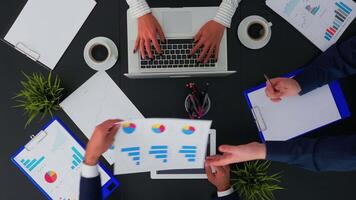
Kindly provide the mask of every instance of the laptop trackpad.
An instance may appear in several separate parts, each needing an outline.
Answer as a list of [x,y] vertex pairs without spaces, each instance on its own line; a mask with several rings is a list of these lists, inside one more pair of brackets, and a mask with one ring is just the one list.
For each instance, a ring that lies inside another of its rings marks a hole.
[[173,11],[168,12],[164,12],[162,13],[163,21],[163,28],[166,34],[177,33],[192,33],[192,13],[189,11]]

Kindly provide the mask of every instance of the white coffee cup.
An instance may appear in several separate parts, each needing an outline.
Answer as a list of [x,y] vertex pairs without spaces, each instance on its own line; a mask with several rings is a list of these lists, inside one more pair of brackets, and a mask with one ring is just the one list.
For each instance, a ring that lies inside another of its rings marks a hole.
[[246,18],[239,25],[237,33],[238,33],[238,37],[242,44],[248,48],[253,49],[259,49],[264,47],[269,41],[271,37],[272,31],[271,27],[272,23],[267,21],[267,20],[259,16],[254,15]]
[[[92,39],[85,45],[84,52],[83,51],[84,57],[84,58],[89,67],[90,67],[95,70],[100,71],[104,71],[109,69],[114,66],[118,59],[118,51],[117,47],[113,41],[108,38],[104,37],[97,37]],[[97,51],[100,53],[95,53],[95,51]]]

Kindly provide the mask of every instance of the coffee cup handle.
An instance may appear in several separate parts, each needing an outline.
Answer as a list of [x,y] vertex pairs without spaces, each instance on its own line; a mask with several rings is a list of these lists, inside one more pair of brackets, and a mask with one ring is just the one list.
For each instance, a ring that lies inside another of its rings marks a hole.
[[273,25],[272,22],[268,22],[268,26],[272,27],[271,26]]

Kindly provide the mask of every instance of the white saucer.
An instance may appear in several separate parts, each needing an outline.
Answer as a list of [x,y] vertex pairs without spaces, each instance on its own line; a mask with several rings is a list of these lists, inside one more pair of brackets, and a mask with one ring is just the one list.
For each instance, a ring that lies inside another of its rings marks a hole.
[[[109,69],[114,66],[118,59],[118,51],[117,47],[113,41],[108,38],[104,37],[97,37],[92,39],[86,44],[86,45],[84,49],[84,59],[88,66],[93,69],[97,71],[104,71]],[[104,61],[102,62],[98,62],[92,59],[90,55],[90,49],[95,45],[97,45],[100,44],[107,47],[109,52],[108,58]]]
[[[246,17],[239,25],[237,33],[238,37],[242,44],[248,48],[253,49],[259,49],[264,47],[270,40],[272,32],[271,25],[272,27],[272,23],[261,17],[256,15]],[[263,23],[267,28],[267,34],[264,39],[258,40],[256,40],[250,37],[247,32],[247,29],[250,24],[257,21]]]

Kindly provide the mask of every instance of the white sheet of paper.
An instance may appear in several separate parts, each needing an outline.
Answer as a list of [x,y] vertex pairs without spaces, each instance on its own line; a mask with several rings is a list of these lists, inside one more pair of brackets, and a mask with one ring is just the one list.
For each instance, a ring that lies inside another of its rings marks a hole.
[[[81,86],[63,101],[59,104],[62,108],[87,137],[90,138],[96,126],[106,120],[111,119],[120,119],[127,120],[141,118],[145,118],[140,112],[111,78],[106,72],[97,72]],[[111,165],[114,161],[111,155],[112,148],[103,155]]]
[[130,121],[123,122],[115,141],[115,150],[114,157],[115,161],[114,170],[114,174],[126,174],[143,172],[147,172],[155,170],[182,169],[198,169],[204,167],[205,156],[207,148],[209,131],[210,131],[211,121],[199,120],[165,119],[139,119]]
[[[354,19],[356,15],[356,4],[351,0],[267,0],[266,3],[269,7],[286,20],[312,42],[316,46],[323,51],[327,49],[339,39],[342,34]],[[331,38],[326,39],[325,35],[329,35],[331,30]]]
[[[15,160],[20,167],[30,176],[31,176],[38,185],[45,190],[52,199],[79,199],[79,186],[81,170],[81,164],[85,151],[71,136],[63,126],[58,121],[54,121],[51,125],[44,130],[47,134],[32,150],[23,149],[15,158]],[[102,182],[101,183],[102,187],[110,179],[109,175],[100,167],[99,168]],[[76,161],[75,156],[81,160],[80,163],[77,162],[75,167],[72,163]],[[33,164],[29,168],[30,162],[36,159],[37,163]],[[54,178],[46,177],[50,172]],[[48,181],[47,178],[51,178]]]
[[248,94],[252,107],[258,107],[257,111],[261,111],[255,115],[262,116],[263,120],[259,120],[260,123],[266,122],[265,123],[267,130],[262,132],[266,141],[282,141],[290,139],[335,121],[341,119],[339,111],[333,97],[329,85],[324,86],[304,95],[299,96],[284,98],[281,102],[277,103],[272,102],[265,94],[265,88],[260,89]]
[[40,54],[39,61],[51,69],[54,69],[56,65],[83,24],[95,6],[97,1],[91,0],[29,0],[6,35],[4,39],[15,46],[20,42],[36,53]]

